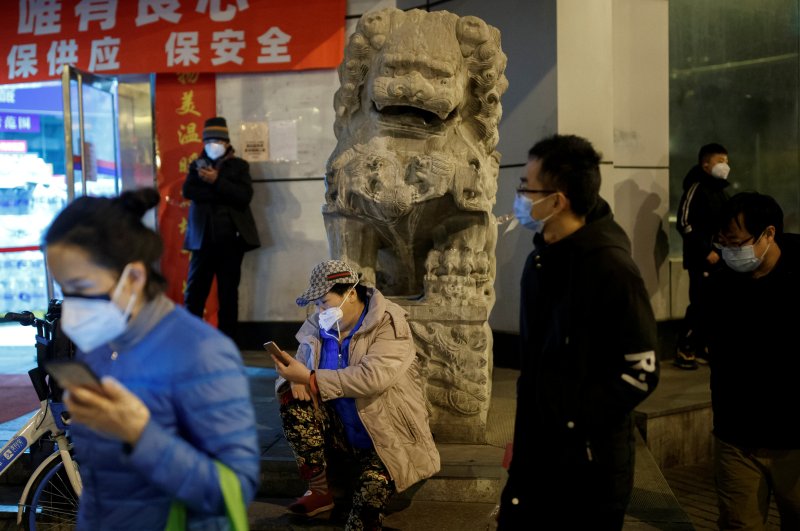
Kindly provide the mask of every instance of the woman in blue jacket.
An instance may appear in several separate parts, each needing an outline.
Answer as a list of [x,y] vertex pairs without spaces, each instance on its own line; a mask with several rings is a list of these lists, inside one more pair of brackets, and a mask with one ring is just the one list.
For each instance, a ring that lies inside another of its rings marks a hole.
[[173,501],[180,501],[187,509],[187,529],[228,529],[228,525],[217,463],[227,466],[239,480],[245,504],[252,500],[259,479],[259,460],[254,414],[241,358],[236,346],[219,332],[175,305],[163,294],[165,281],[155,269],[163,248],[159,236],[141,222],[142,215],[159,202],[158,192],[147,188],[112,198],[80,197],[55,217],[44,238],[48,266],[63,292],[61,327],[79,348],[78,356],[102,378],[102,388],[70,387],[65,401],[72,416],[72,436],[84,486],[78,510],[78,529],[163,530]]

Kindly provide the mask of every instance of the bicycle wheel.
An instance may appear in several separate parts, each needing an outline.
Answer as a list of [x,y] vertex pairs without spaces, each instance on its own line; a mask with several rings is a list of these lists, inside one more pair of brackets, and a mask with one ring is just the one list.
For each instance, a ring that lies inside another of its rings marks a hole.
[[61,457],[59,456],[50,463],[39,475],[28,494],[23,511],[23,523],[28,531],[40,530],[71,531],[76,527],[78,503],[78,497],[69,480]]

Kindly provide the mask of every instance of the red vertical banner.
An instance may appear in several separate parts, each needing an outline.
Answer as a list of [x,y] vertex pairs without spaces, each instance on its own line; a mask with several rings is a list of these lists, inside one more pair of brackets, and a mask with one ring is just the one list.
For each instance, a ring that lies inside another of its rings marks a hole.
[[[183,243],[188,221],[189,201],[183,198],[182,188],[190,163],[199,156],[203,148],[202,130],[205,120],[216,115],[215,74],[157,74],[155,96],[157,152],[158,159],[157,180],[161,201],[158,214],[159,228],[164,244],[164,252],[161,263],[163,275],[169,280],[167,294],[173,301],[182,304],[188,271],[190,252],[183,249]],[[205,319],[216,325],[218,307],[215,281],[206,305]]]

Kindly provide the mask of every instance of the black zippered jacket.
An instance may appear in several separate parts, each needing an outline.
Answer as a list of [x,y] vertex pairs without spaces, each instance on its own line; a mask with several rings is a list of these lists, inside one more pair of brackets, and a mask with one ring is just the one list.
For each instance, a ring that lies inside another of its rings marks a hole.
[[677,216],[677,227],[683,241],[683,265],[684,269],[695,271],[708,271],[712,267],[706,259],[713,249],[712,243],[719,229],[718,224],[722,208],[728,196],[725,190],[730,183],[726,180],[713,177],[704,171],[699,165],[694,165],[686,175],[683,182],[683,193],[678,205]]

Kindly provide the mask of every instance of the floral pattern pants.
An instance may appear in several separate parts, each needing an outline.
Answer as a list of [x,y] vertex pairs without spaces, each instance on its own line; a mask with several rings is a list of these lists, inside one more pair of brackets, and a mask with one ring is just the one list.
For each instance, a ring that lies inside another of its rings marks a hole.
[[285,436],[296,457],[301,477],[307,481],[327,470],[328,459],[332,462],[339,462],[339,457],[352,462],[355,472],[351,509],[346,524],[346,531],[369,531],[381,529],[386,506],[395,489],[393,480],[374,448],[354,448],[350,446],[343,426],[332,404],[321,402],[316,408],[313,402],[293,399],[291,389],[287,389],[279,394],[281,416]]

